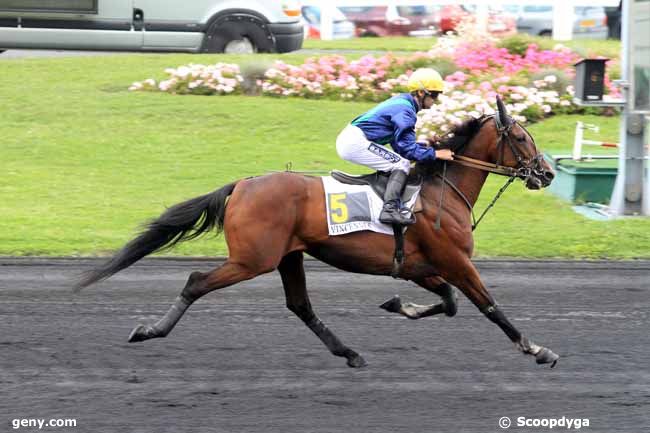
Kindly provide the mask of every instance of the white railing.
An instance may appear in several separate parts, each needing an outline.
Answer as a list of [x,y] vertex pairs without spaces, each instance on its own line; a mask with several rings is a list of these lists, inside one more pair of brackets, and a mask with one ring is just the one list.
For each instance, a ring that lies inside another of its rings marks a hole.
[[[586,129],[598,134],[600,130],[597,125],[590,124],[577,121],[576,126],[572,159],[576,161],[579,161],[583,159],[582,150],[583,145],[588,145],[612,148],[619,148],[619,143],[607,142],[592,140],[584,140],[584,130]],[[614,159],[619,157],[617,156],[613,156]]]

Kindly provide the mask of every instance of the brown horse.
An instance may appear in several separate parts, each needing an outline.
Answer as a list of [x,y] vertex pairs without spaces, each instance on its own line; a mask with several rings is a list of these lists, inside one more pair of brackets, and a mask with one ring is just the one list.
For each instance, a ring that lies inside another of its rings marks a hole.
[[[280,273],[285,292],[287,305],[321,340],[334,355],[345,357],[350,367],[362,367],[366,363],[359,354],[345,345],[319,319],[313,311],[307,292],[303,264],[304,253],[345,271],[389,276],[393,268],[394,237],[366,231],[336,236],[328,236],[323,184],[320,178],[287,172],[239,180],[210,193],[173,206],[149,224],[141,234],[127,244],[106,263],[87,273],[77,285],[77,290],[115,274],[148,254],[169,248],[179,242],[195,238],[211,229],[223,230],[230,255],[223,265],[207,273],[193,272],[169,311],[156,324],[136,326],[129,338],[130,343],[166,336],[191,304],[208,293],[277,269]],[[456,314],[456,299],[452,285],[460,289],[488,319],[497,324],[523,353],[535,356],[537,363],[554,365],[559,357],[550,350],[534,344],[520,333],[505,317],[486,288],[471,260],[473,249],[471,210],[490,171],[523,179],[530,190],[548,186],[553,178],[553,170],[541,157],[530,134],[508,116],[504,105],[497,98],[498,114],[469,120],[455,129],[444,143],[460,157],[445,169],[446,182],[441,175],[443,162],[417,163],[413,174],[423,178],[421,193],[422,211],[404,236],[405,259],[399,275],[442,297],[442,303],[430,306],[402,305],[397,297],[384,304],[382,308],[414,318],[443,313],[450,317]]]

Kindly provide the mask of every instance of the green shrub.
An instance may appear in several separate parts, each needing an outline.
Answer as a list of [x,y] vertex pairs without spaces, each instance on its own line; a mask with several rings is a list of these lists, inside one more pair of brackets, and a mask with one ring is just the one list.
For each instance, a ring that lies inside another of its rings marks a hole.
[[548,83],[547,89],[557,91],[561,95],[566,93],[566,88],[573,83],[573,80],[567,76],[567,75],[564,71],[559,69],[550,68],[548,69],[543,69],[531,75],[531,82],[538,80],[543,80],[547,76],[551,75],[556,77],[557,81],[554,83]]
[[525,116],[529,122],[534,121],[538,121],[544,118],[545,114],[540,105],[532,105],[527,108],[520,113]]
[[529,46],[532,43],[538,43],[532,37],[526,34],[517,34],[501,39],[497,44],[498,47],[507,49],[509,53],[524,56]]

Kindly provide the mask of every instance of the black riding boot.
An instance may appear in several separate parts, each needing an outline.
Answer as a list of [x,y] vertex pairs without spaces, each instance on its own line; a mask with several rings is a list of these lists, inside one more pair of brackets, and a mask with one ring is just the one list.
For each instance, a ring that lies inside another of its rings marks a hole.
[[391,173],[386,188],[383,208],[379,218],[380,222],[387,224],[391,224],[408,225],[413,224],[415,220],[410,210],[402,206],[401,199],[402,193],[404,189],[408,175],[404,171],[395,169]]

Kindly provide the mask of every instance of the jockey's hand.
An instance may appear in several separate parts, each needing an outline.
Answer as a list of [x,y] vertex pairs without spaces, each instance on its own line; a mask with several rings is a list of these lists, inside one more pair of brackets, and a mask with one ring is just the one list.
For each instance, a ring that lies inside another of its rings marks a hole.
[[436,159],[449,160],[453,160],[454,158],[453,159],[454,152],[448,149],[439,149],[435,151],[435,153]]
[[429,147],[437,148],[438,147],[440,143],[438,142],[440,141],[438,137],[436,136],[433,138],[427,138],[428,146]]

